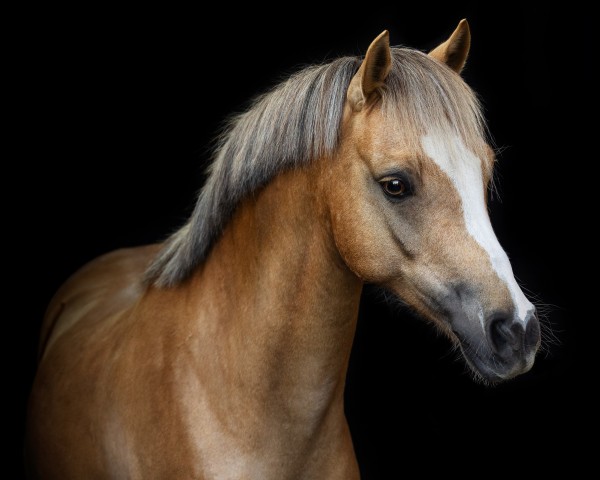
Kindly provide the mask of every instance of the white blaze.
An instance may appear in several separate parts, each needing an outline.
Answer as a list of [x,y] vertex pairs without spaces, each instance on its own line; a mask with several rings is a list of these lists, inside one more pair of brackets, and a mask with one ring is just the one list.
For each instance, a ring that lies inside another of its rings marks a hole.
[[488,253],[492,266],[501,280],[505,282],[510,293],[520,321],[524,322],[528,312],[533,309],[533,305],[527,300],[515,279],[508,257],[500,245],[493,231],[485,203],[481,160],[468,150],[462,141],[458,136],[453,137],[450,144],[440,136],[427,135],[422,138],[422,145],[425,152],[441,169],[451,180],[460,196],[466,227],[469,233],[480,246]]

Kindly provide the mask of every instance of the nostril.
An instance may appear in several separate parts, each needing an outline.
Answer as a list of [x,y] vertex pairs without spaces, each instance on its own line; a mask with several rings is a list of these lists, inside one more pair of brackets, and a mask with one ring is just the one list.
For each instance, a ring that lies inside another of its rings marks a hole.
[[512,320],[512,318],[505,316],[493,318],[489,324],[489,342],[492,349],[497,355],[512,355],[513,352],[521,349],[525,332],[521,324]]
[[507,322],[505,318],[500,317],[492,320],[489,325],[489,338],[492,349],[495,353],[499,353],[504,350],[509,346],[509,342],[511,334],[509,328],[508,330],[506,326]]

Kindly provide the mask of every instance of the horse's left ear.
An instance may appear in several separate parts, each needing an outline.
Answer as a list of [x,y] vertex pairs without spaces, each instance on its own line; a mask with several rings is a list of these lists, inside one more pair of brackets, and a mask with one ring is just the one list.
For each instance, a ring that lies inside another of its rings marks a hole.
[[467,20],[463,19],[459,23],[457,27],[450,37],[430,52],[428,55],[447,65],[459,74],[464,66],[469,52],[471,39],[470,30]]
[[391,53],[389,43],[389,34],[386,29],[372,42],[360,67],[350,83],[347,94],[347,98],[353,110],[358,111],[362,110],[369,100],[371,100],[377,89],[381,87],[388,75],[391,68]]

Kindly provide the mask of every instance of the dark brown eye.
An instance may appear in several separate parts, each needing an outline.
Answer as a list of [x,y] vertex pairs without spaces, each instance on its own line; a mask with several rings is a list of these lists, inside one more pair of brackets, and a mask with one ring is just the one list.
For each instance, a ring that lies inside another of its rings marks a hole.
[[392,178],[381,181],[380,183],[386,195],[395,198],[401,198],[405,196],[409,193],[409,188],[407,184],[403,179],[397,178]]

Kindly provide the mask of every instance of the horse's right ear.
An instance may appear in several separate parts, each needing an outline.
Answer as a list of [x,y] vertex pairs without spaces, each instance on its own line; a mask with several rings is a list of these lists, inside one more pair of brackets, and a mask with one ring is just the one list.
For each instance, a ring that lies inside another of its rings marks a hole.
[[386,29],[372,42],[368,49],[365,57],[359,69],[351,81],[347,94],[347,98],[353,111],[360,111],[372,99],[376,92],[383,84],[388,75],[391,68],[391,53],[389,43],[389,34]]

